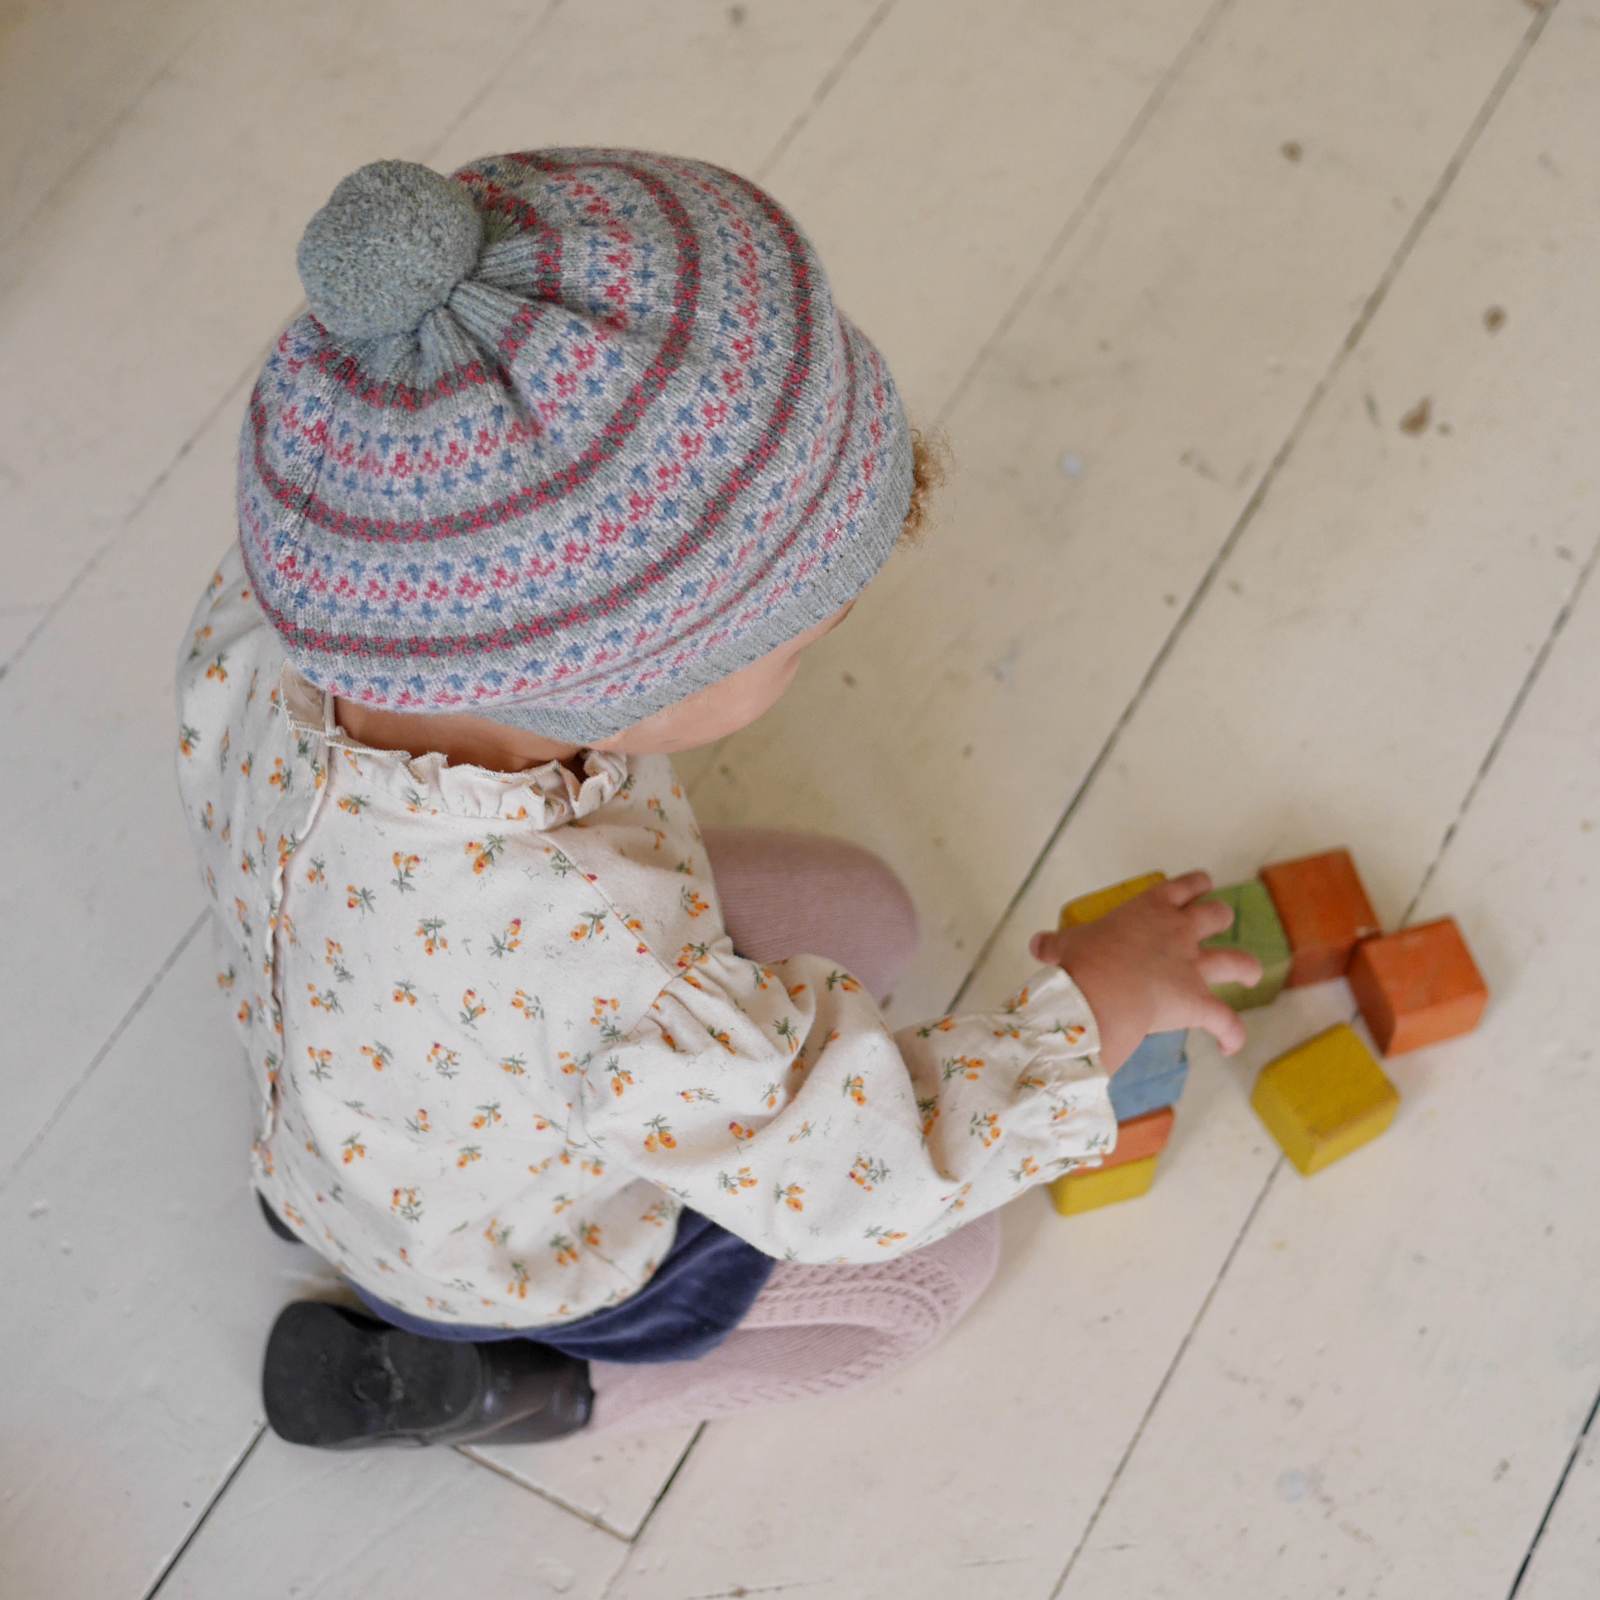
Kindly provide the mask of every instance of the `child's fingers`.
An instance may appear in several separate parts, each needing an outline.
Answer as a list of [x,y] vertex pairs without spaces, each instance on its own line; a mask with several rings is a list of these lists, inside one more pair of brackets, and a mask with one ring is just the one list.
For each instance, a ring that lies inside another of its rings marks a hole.
[[1210,1033],[1225,1056],[1232,1056],[1242,1048],[1246,1037],[1244,1025],[1238,1014],[1223,1002],[1209,997],[1198,1006],[1194,1025]]
[[1164,886],[1170,904],[1176,907],[1184,907],[1199,896],[1211,891],[1214,884],[1209,873],[1199,870],[1188,872],[1168,881]]
[[1043,964],[1059,964],[1058,934],[1052,931],[1042,931],[1034,934],[1031,938],[1028,946],[1031,957]]
[[1260,960],[1250,953],[1240,950],[1219,949],[1203,951],[1196,962],[1199,976],[1210,987],[1226,983],[1236,983],[1250,989],[1260,983],[1264,974]]
[[1203,939],[1227,931],[1233,924],[1235,917],[1232,907],[1222,901],[1196,901],[1190,903],[1185,909],[1192,922],[1197,939]]

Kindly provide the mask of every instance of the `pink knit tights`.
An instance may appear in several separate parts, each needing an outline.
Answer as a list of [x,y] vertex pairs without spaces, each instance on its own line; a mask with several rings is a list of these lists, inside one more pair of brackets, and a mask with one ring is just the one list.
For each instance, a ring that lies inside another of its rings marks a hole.
[[[595,1428],[637,1430],[683,1424],[848,1388],[903,1364],[936,1342],[962,1317],[994,1274],[998,1247],[998,1221],[992,1214],[921,1250],[870,1266],[816,1266],[780,1263],[740,1326],[713,1352],[694,1361],[656,1364],[594,1363]],[[767,829],[705,829],[705,839],[729,934],[738,952],[759,962],[810,952],[836,960],[882,1000],[908,963],[917,943],[916,917],[908,893],[887,864],[860,847],[826,837]]]

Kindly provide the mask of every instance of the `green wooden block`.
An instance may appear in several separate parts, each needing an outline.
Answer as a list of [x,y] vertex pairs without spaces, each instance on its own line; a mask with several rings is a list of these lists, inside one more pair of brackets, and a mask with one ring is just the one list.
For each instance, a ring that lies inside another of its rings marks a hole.
[[1213,994],[1237,1011],[1266,1005],[1276,998],[1288,977],[1292,953],[1287,935],[1266,886],[1258,879],[1214,891],[1202,898],[1225,902],[1233,908],[1236,920],[1230,930],[1203,941],[1206,948],[1238,948],[1256,956],[1262,963],[1264,975],[1260,983],[1250,988],[1236,982],[1214,985]]

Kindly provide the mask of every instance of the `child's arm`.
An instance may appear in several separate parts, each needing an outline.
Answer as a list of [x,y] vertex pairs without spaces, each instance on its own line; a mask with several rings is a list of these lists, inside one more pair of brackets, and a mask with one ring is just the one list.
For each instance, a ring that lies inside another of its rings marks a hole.
[[820,957],[800,956],[763,967],[736,955],[725,935],[695,965],[669,982],[631,1035],[587,1068],[585,1119],[611,1161],[633,1170],[771,1254],[812,1262],[878,1260],[929,1242],[1047,1177],[1111,1150],[1116,1136],[1093,1016],[1074,982],[1060,969],[1044,969],[1000,1012],[949,1017],[892,1032],[858,981]]

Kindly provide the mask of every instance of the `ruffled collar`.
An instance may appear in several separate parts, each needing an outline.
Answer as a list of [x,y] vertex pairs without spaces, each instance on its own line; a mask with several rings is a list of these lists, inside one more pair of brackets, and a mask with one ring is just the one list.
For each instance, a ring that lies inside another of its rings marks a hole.
[[361,783],[388,790],[412,813],[493,817],[547,831],[592,814],[619,793],[629,776],[629,759],[625,753],[582,750],[584,776],[581,781],[559,759],[516,772],[499,772],[467,763],[449,764],[441,751],[419,755],[371,747],[354,740],[335,722],[334,695],[313,685],[286,660],[280,679],[280,698],[289,727],[300,737],[309,737],[342,754]]

